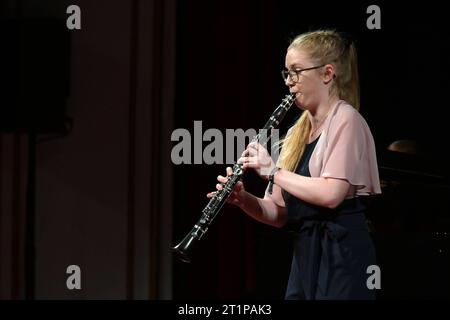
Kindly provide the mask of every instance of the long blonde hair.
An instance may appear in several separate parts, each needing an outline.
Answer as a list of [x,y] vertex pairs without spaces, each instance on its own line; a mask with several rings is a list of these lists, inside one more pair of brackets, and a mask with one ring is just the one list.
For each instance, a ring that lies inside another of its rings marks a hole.
[[[352,105],[355,109],[359,110],[359,84],[357,64],[357,52],[354,44],[345,38],[339,33],[333,30],[319,30],[302,34],[296,37],[289,46],[288,49],[301,49],[306,52],[316,65],[333,64],[335,71],[335,78],[330,89],[330,95],[334,95]],[[308,141],[311,128],[307,110],[305,110],[292,128],[290,133],[282,142],[283,150],[280,156],[279,166],[290,171],[295,171],[299,160],[303,154],[305,146]]]

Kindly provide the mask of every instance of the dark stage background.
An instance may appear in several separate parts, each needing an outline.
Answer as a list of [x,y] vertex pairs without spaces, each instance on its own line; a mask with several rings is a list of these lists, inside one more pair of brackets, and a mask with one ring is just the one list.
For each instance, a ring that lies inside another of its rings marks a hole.
[[[202,120],[204,128],[259,128],[287,91],[279,74],[284,65],[284,53],[289,41],[298,33],[319,28],[335,28],[349,33],[356,41],[359,50],[362,112],[371,127],[376,142],[384,185],[384,195],[373,203],[371,214],[383,278],[379,298],[432,297],[449,297],[449,278],[446,271],[449,267],[448,238],[449,207],[445,200],[448,193],[448,181],[434,176],[449,177],[443,147],[447,145],[444,111],[448,105],[446,97],[449,86],[446,63],[448,28],[437,5],[393,5],[379,3],[382,14],[382,30],[369,30],[366,26],[366,9],[372,2],[344,4],[340,2],[285,2],[251,1],[242,3],[224,2],[205,3],[180,2],[177,9],[177,89],[174,126],[193,130],[193,120]],[[238,209],[227,207],[210,232],[192,265],[175,263],[175,297],[254,298],[282,298],[288,275],[291,255],[288,235],[248,219]],[[181,236],[190,229],[207,200],[200,197],[214,188],[214,177],[224,171],[224,166],[186,165],[175,167],[175,175],[190,185],[188,193],[185,183],[175,183],[175,235]],[[386,152],[386,148],[391,142],[402,139],[415,140],[422,148],[423,155],[415,157]],[[265,185],[250,173],[246,180],[247,189],[262,195]],[[280,126],[285,130],[299,113],[294,109]],[[389,168],[411,171],[406,174]]]
[[[0,299],[103,299],[282,299],[288,275],[291,257],[288,233],[254,222],[237,209],[227,205],[195,250],[191,265],[174,260],[169,247],[180,241],[196,222],[207,202],[206,193],[214,189],[216,175],[224,173],[226,164],[173,165],[170,156],[172,148],[171,134],[175,128],[185,128],[193,134],[195,121],[202,121],[203,129],[256,129],[262,126],[287,92],[280,75],[288,42],[299,33],[320,28],[333,28],[348,33],[356,42],[359,53],[362,113],[371,128],[376,143],[384,194],[372,200],[370,213],[381,272],[380,299],[401,298],[450,298],[450,230],[446,111],[448,107],[449,78],[448,49],[449,29],[442,4],[431,2],[424,4],[375,2],[237,1],[105,1],[59,1],[3,0],[0,5],[1,30],[0,163]],[[82,290],[68,290],[66,286],[66,267],[73,263],[82,269]],[[81,30],[66,30],[66,9],[71,3],[81,7]],[[416,155],[388,151],[387,147],[396,140],[412,140],[418,145]],[[369,30],[366,25],[368,5],[377,4],[381,10],[381,30]],[[255,174],[245,175],[246,189],[262,196],[265,185]],[[300,112],[292,108],[280,128],[284,133]]]

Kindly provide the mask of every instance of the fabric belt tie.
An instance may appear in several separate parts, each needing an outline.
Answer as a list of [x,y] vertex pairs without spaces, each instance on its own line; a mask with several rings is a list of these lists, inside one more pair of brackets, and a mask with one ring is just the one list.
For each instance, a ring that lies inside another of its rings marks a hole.
[[[317,285],[326,297],[328,291],[330,259],[333,255],[331,253],[333,243],[336,244],[348,233],[348,229],[332,221],[310,220],[305,220],[300,228],[299,237],[304,232],[309,232],[312,236],[309,250],[307,250],[309,257],[303,257],[299,260],[302,277],[302,281],[304,285],[305,293],[307,299],[315,299]],[[335,255],[335,264],[342,265],[344,262],[340,246],[337,245],[338,251]],[[323,271],[322,275],[319,279],[319,271],[320,267]]]

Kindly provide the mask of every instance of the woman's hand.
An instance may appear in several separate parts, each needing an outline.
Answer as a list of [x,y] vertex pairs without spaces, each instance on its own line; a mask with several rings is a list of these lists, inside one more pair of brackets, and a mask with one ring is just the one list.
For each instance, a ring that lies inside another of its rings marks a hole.
[[[227,201],[228,202],[235,205],[240,206],[243,204],[245,190],[242,181],[238,181],[236,184]],[[217,190],[221,190],[223,189],[223,185],[228,181],[228,177],[232,175],[232,170],[231,166],[226,168],[227,177],[223,177],[224,176],[218,175],[217,179],[220,183],[217,184],[216,187]],[[207,198],[211,198],[217,193],[215,192],[211,192],[207,194]]]
[[272,159],[267,150],[260,144],[256,142],[253,142],[248,145],[247,149],[243,152],[241,157],[237,162],[243,164],[243,169],[251,168],[255,170],[262,178],[268,180],[270,174],[275,167],[275,164]]

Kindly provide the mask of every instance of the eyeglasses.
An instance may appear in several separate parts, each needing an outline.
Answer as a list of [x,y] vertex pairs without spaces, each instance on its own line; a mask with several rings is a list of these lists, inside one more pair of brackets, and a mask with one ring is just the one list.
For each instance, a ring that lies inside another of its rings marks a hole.
[[317,66],[303,69],[287,70],[282,70],[281,72],[283,80],[286,82],[288,78],[294,83],[297,83],[299,79],[299,75],[304,71],[316,69],[325,66],[325,64],[323,65]]

